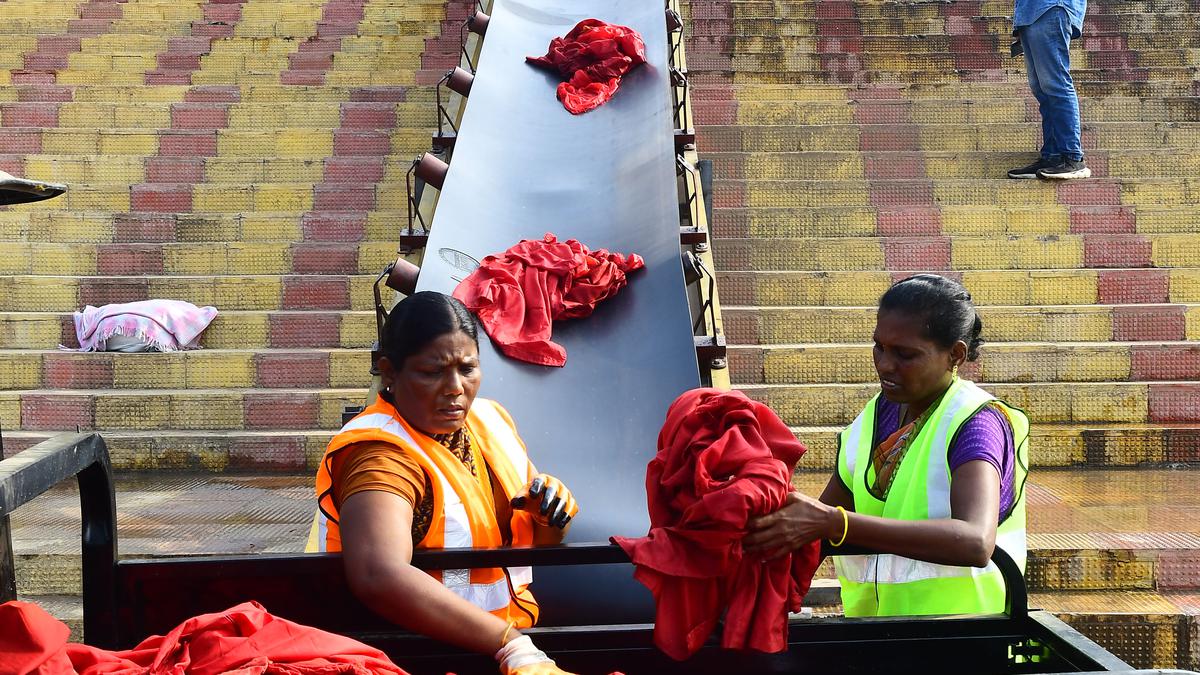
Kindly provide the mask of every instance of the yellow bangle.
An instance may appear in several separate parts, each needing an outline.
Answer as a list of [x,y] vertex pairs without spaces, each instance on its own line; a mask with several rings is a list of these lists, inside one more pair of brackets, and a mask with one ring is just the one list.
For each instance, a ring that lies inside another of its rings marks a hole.
[[500,648],[502,648],[508,643],[507,639],[510,633],[515,626],[515,622],[510,622],[502,636],[501,641]]
[[845,541],[848,534],[848,514],[842,506],[837,506],[836,509],[843,515],[843,534],[840,540],[834,543],[831,538],[830,543],[833,547],[840,547]]

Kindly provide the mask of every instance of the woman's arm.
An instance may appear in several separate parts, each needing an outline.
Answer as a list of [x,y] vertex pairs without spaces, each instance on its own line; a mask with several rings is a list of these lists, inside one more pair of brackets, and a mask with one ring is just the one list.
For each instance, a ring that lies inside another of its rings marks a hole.
[[[819,501],[796,492],[790,494],[784,506],[774,513],[750,521],[750,532],[743,541],[747,553],[776,557],[818,538],[840,541],[845,533],[845,543],[940,564],[983,567],[987,564],[994,548],[999,508],[1000,477],[995,468],[985,461],[969,461],[953,471],[951,486],[951,519],[906,521],[858,514],[849,510],[853,503],[844,487],[833,478]],[[839,504],[848,510],[846,520],[836,508]]]
[[[411,532],[413,509],[407,501],[397,495],[380,491],[367,491],[354,494],[345,501],[340,509],[343,556],[347,579],[354,594],[377,614],[403,627],[474,652],[491,656],[501,647],[508,625],[505,621],[477,607],[455,594],[429,575],[411,565],[413,546]],[[519,636],[519,632],[514,629],[507,633],[507,642]]]

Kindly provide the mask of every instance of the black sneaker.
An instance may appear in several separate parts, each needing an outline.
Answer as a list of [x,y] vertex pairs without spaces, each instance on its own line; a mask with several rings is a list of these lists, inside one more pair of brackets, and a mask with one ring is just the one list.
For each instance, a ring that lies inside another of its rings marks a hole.
[[1041,169],[1037,173],[1038,176],[1045,179],[1066,179],[1089,178],[1091,175],[1091,171],[1082,160],[1077,160],[1065,159],[1061,162],[1051,167]]
[[1056,157],[1049,158],[1040,158],[1033,163],[1027,166],[1007,171],[1008,178],[1013,179],[1032,179],[1037,177],[1040,170],[1052,167],[1060,163],[1062,158]]

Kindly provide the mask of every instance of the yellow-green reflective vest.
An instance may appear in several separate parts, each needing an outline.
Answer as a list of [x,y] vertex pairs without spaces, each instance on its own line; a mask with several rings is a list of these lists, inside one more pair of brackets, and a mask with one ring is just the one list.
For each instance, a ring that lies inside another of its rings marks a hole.
[[[1026,559],[1026,502],[1023,489],[1028,469],[1028,417],[1021,411],[1006,405],[968,380],[956,379],[911,444],[896,471],[885,502],[869,493],[867,480],[871,465],[878,393],[848,428],[840,433],[837,468],[842,481],[852,491],[856,513],[902,520],[946,519],[951,517],[949,449],[962,426],[977,412],[990,403],[1005,413],[1013,429],[1016,452],[1014,475],[1014,502],[1008,515],[998,526],[996,541],[1024,571]],[[861,556],[838,556],[835,561],[846,616],[879,616],[1002,613],[1005,608],[1005,589],[1001,574],[993,562],[982,568],[941,565],[888,554]]]

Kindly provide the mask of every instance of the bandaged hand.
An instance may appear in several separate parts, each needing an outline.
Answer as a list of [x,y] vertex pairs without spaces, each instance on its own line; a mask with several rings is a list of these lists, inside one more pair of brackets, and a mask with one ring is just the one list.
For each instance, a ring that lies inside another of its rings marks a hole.
[[564,528],[579,511],[579,506],[571,493],[560,480],[547,474],[537,474],[512,500],[511,504],[514,509],[519,509],[531,513],[535,522],[540,525]]
[[495,655],[501,675],[573,675],[558,668],[553,660],[548,657],[545,653],[535,647],[529,636],[522,635],[504,645]]

